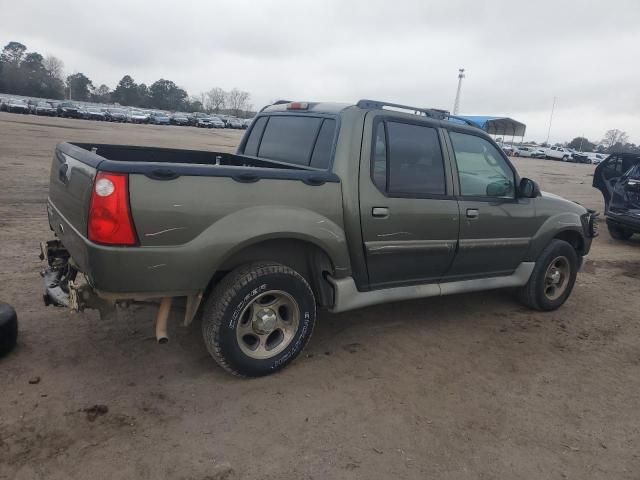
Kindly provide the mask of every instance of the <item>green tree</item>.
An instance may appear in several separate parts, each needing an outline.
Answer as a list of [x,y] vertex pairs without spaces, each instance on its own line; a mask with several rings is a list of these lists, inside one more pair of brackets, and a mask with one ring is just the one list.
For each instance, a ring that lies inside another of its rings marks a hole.
[[41,97],[45,97],[47,92],[47,72],[43,64],[43,56],[36,52],[33,52],[26,55],[20,64],[21,88],[25,95]]
[[130,75],[124,75],[111,95],[112,101],[116,102],[122,105],[133,106],[137,106],[139,102],[139,93],[138,86]]
[[21,77],[20,64],[24,56],[27,47],[21,43],[12,41],[5,46],[0,54],[0,89],[7,93],[22,94],[24,90],[24,85]]
[[143,108],[148,108],[153,106],[151,103],[151,96],[150,91],[146,84],[142,83],[137,87],[138,92],[137,93],[138,99],[136,105]]
[[87,101],[91,98],[91,92],[94,88],[91,80],[82,73],[76,73],[67,77],[67,87],[69,90],[69,97],[74,100]]
[[184,107],[188,96],[185,90],[179,87],[172,81],[164,79],[160,79],[152,84],[149,89],[151,97],[151,105],[155,108],[166,110],[179,110]]
[[567,146],[576,150],[582,151],[591,152],[595,146],[594,144],[590,142],[587,138],[583,137],[576,137],[570,142],[569,142]]

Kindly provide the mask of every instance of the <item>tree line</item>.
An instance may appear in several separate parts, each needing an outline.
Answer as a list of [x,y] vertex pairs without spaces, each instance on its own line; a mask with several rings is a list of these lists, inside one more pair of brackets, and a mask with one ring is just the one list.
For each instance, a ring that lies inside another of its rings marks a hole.
[[19,42],[11,41],[5,46],[0,54],[0,92],[18,95],[61,100],[66,99],[102,103],[115,103],[126,106],[176,111],[202,111],[231,114],[235,116],[253,116],[249,93],[235,88],[228,92],[218,86],[196,96],[191,96],[173,81],[161,78],[150,85],[136,83],[131,75],[124,75],[112,91],[105,83],[96,87],[91,79],[83,73],[79,72],[64,76],[64,63],[56,57],[51,55],[44,57],[39,52],[27,52],[27,47]]
[[590,141],[584,137],[576,137],[565,145],[579,151],[591,152],[612,153],[612,152],[621,153],[640,153],[640,145],[629,142],[629,137],[627,133],[618,129],[611,129],[606,131],[603,139],[596,143]]

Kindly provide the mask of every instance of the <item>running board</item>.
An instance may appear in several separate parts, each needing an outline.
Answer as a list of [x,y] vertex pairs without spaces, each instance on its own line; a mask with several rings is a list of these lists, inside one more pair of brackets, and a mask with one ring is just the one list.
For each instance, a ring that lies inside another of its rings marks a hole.
[[334,288],[335,296],[334,306],[329,310],[336,313],[378,304],[399,301],[478,291],[502,288],[524,286],[528,281],[534,269],[535,262],[522,262],[511,275],[450,282],[437,283],[391,288],[362,292],[358,291],[352,277],[340,279],[328,278]]

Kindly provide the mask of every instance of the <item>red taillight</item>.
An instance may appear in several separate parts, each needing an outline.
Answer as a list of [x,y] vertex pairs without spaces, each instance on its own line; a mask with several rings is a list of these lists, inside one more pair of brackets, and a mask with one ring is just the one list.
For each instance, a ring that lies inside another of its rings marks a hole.
[[96,243],[111,245],[136,245],[137,241],[129,204],[128,183],[128,174],[100,172],[95,177],[91,198],[88,225],[88,239]]

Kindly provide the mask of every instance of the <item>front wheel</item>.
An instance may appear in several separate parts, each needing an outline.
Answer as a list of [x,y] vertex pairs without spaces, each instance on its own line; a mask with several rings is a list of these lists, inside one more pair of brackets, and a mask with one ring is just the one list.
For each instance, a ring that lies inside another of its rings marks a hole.
[[204,306],[202,327],[204,342],[209,352],[220,366],[234,375],[254,377],[267,375],[282,369],[297,357],[310,339],[316,320],[315,297],[306,280],[293,269],[277,263],[261,262],[239,267],[228,274],[214,290]]
[[535,310],[549,311],[557,309],[564,303],[571,293],[575,282],[579,263],[576,251],[570,244],[562,240],[553,239],[542,252],[536,262],[534,269],[528,282],[519,292],[522,303]]
[[611,237],[617,240],[628,240],[633,235],[633,231],[629,229],[609,224],[608,226],[608,230]]

